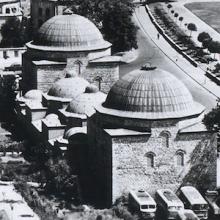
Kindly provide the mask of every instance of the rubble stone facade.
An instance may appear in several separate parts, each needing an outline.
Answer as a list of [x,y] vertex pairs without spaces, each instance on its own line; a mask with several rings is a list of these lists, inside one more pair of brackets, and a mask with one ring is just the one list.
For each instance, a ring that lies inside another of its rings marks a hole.
[[[166,89],[166,97],[170,98],[165,102],[161,94],[164,87],[173,87],[173,85],[167,84],[168,74],[163,73],[164,78],[161,79],[161,86],[157,83],[155,87],[154,78],[158,73],[153,71],[151,72],[142,72],[137,74],[125,76],[114,85],[108,95],[105,103],[98,107],[95,115],[88,119],[87,128],[88,135],[90,172],[96,189],[95,194],[99,194],[101,201],[105,201],[108,207],[119,197],[124,193],[128,193],[132,189],[136,190],[143,189],[154,195],[156,190],[162,188],[168,188],[175,191],[181,186],[188,184],[195,186],[201,191],[216,189],[217,157],[217,147],[215,134],[207,131],[201,120],[203,116],[201,106],[197,105],[194,114],[188,115],[188,111],[184,111],[181,117],[167,117],[168,112],[164,111],[151,113],[152,117],[157,113],[162,119],[154,119],[148,118],[149,112],[132,110],[132,104],[136,103],[135,107],[137,110],[140,103],[140,97],[145,97],[148,99],[155,100],[151,95],[158,94],[159,103],[165,103],[171,108],[170,104],[175,105],[172,101],[172,95],[178,94],[182,99],[178,105],[176,112],[181,111],[181,106],[184,102],[192,104],[186,108],[192,109],[195,103],[190,96],[186,99],[187,91],[183,94],[170,92],[171,97]],[[117,97],[124,97],[119,100],[124,104],[126,99],[130,100],[125,107],[131,111],[118,110],[110,107],[108,103],[114,103],[118,101],[115,95],[114,91],[117,91]],[[148,84],[141,83],[141,77],[142,75]],[[126,85],[126,89],[119,89],[122,85]],[[157,102],[151,100],[151,105]],[[154,92],[153,94],[149,89],[150,87]],[[137,83],[140,89],[137,91]],[[143,96],[143,89],[145,92],[145,96]],[[144,109],[141,105],[139,109]],[[139,100],[137,103],[135,99]]]

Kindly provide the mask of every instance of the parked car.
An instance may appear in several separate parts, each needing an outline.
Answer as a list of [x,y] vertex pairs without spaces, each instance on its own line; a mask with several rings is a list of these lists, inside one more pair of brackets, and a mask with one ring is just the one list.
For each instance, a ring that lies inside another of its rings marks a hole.
[[172,190],[168,189],[160,189],[156,191],[155,198],[156,202],[158,206],[158,209],[157,216],[161,218],[157,218],[160,219],[163,217],[163,219],[176,219],[177,213],[185,208],[183,203],[176,195]]
[[208,219],[208,213],[209,205],[200,193],[195,187],[191,186],[185,186],[180,188],[178,196],[184,204],[185,209],[189,209],[193,210],[200,220],[201,219]]
[[220,196],[218,192],[216,191],[207,191],[205,195],[205,199],[206,199],[210,207],[210,213],[214,215],[219,215],[220,217]]
[[132,209],[141,216],[142,219],[154,219],[156,210],[156,203],[152,197],[151,198],[150,194],[143,190],[137,190],[139,191],[131,190],[129,193],[129,208]]

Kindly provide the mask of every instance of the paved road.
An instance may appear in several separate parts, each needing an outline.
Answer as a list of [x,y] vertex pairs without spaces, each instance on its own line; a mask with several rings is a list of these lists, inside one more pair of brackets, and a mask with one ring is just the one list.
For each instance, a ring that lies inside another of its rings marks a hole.
[[[129,64],[125,64],[120,66],[120,77],[132,70],[139,68],[148,61],[153,65],[155,65],[172,73],[184,83],[188,88],[191,92],[195,100],[199,102],[204,105],[207,109],[207,111],[211,110],[216,104],[216,97],[210,93],[201,86],[191,78],[184,72],[160,50],[157,46],[151,39],[147,33],[147,29],[146,24],[141,21],[137,21],[137,19],[134,19],[137,25],[141,27],[138,32],[138,37],[139,55],[136,60]],[[207,79],[204,76],[203,83],[207,83]],[[176,57],[180,58],[177,52]],[[187,65],[192,65],[188,63]]]

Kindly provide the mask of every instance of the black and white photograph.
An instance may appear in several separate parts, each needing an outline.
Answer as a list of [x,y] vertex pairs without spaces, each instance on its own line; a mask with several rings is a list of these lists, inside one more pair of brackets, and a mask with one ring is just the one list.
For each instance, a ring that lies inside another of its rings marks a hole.
[[0,220],[220,220],[220,0],[0,0]]

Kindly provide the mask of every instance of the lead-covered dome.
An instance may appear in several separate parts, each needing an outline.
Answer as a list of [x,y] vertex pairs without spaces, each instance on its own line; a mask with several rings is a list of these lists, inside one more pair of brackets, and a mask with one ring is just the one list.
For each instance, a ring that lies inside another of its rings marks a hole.
[[103,39],[102,35],[98,29],[91,21],[84,17],[76,14],[69,15],[58,15],[53,17],[48,20],[41,26],[33,43],[28,46],[34,47],[34,45],[45,47],[50,47],[50,49],[63,50],[61,49],[79,51],[95,50],[100,49],[107,48],[111,46],[111,44]]
[[74,98],[73,99],[69,104],[66,110],[68,112],[80,114],[85,114],[89,116],[90,116],[95,113],[95,107],[101,103],[105,101],[107,95],[101,92],[93,92],[91,93],[84,93]]
[[81,77],[74,77],[72,78],[65,78],[61,79],[54,83],[48,92],[48,95],[51,96],[62,98],[73,98],[85,92],[87,87],[90,85],[88,81],[87,81]]
[[33,102],[36,103],[41,103],[42,99],[43,92],[41,90],[37,90],[33,89],[34,90],[29,90],[29,91],[25,93],[25,95],[21,97],[17,96],[17,100],[20,102],[29,103]]
[[42,98],[42,94],[43,94],[41,90],[32,89],[34,90],[30,90],[24,94],[26,95],[22,96],[26,99],[35,100],[41,100]]
[[103,105],[98,107],[97,110],[101,112],[117,116],[152,119],[180,118],[199,114],[204,111],[204,107],[198,103],[194,101],[191,94],[184,84],[169,72],[156,68],[149,68],[145,67],[140,70],[134,70],[115,83],[108,94],[107,98]]

